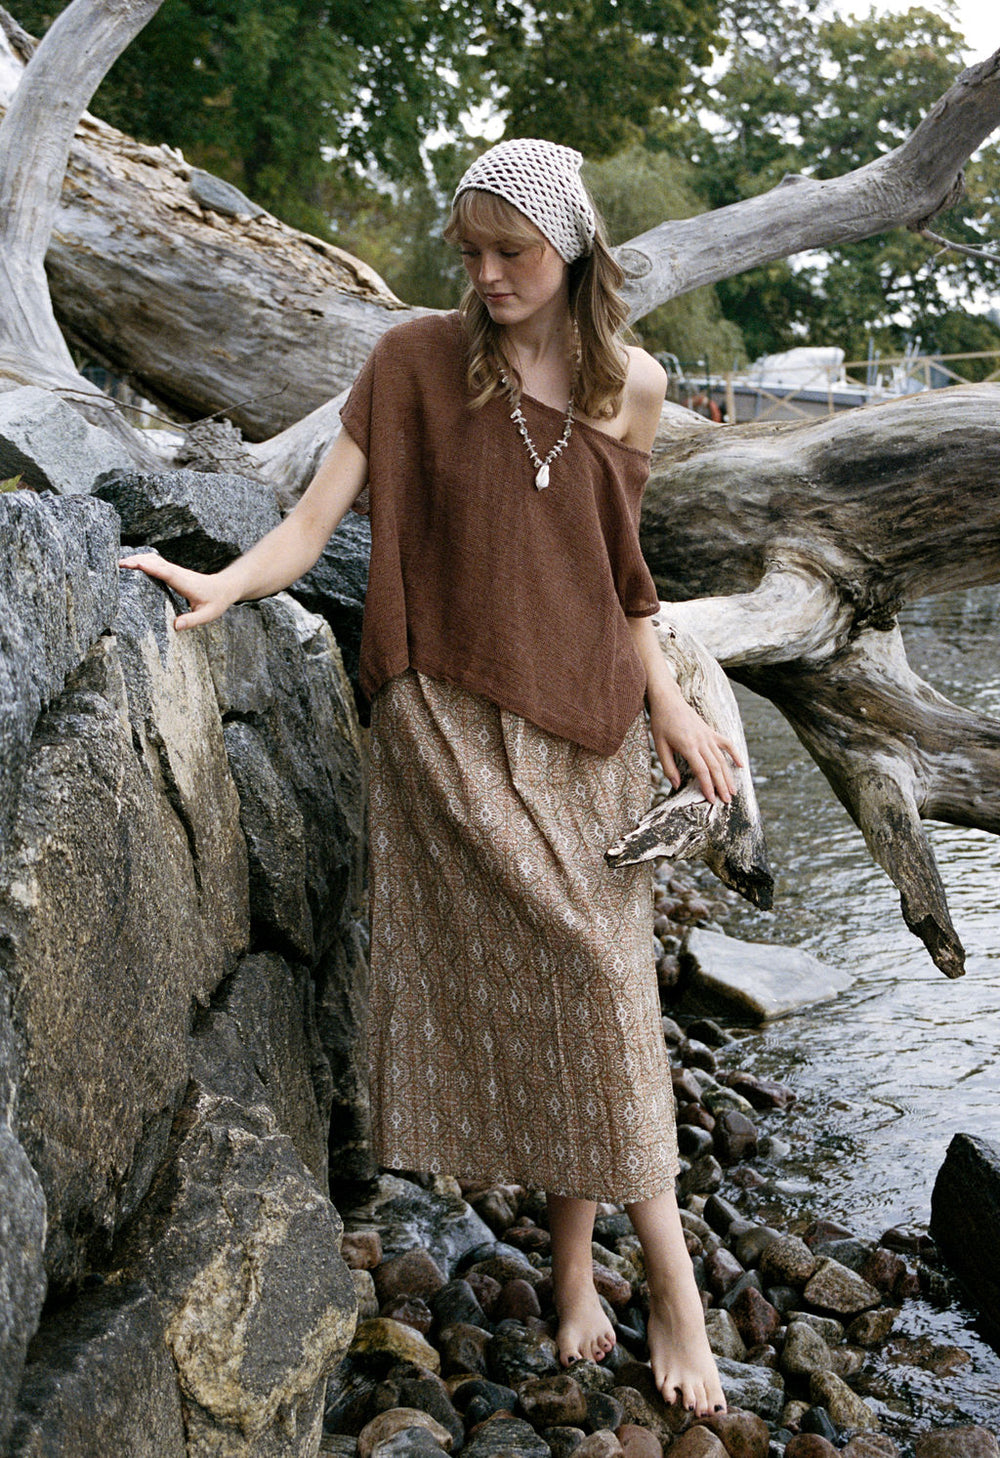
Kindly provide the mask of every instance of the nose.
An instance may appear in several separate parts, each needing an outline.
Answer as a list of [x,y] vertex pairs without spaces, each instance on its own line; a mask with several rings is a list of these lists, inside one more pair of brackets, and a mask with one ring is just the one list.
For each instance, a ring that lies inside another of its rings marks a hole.
[[479,267],[478,271],[480,284],[485,284],[495,281],[502,275],[502,260],[497,252],[490,250],[484,250],[479,257]]

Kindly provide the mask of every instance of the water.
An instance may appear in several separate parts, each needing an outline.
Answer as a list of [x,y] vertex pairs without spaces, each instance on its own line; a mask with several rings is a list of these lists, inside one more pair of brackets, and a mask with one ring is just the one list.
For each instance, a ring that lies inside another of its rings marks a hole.
[[[853,987],[832,1003],[779,1021],[749,1037],[736,1061],[792,1084],[800,1102],[773,1130],[793,1145],[781,1171],[783,1213],[833,1216],[862,1236],[876,1237],[892,1224],[927,1224],[933,1182],[952,1134],[962,1131],[1000,1142],[1000,1060],[996,1059],[1000,1012],[1000,841],[985,833],[938,825],[929,828],[958,933],[968,951],[965,978],[945,979],[901,920],[897,891],[869,858],[862,838],[783,719],[768,702],[738,690],[775,876],[775,911],[766,914],[741,906],[726,930],[743,937],[801,945],[854,977]],[[991,587],[924,600],[901,619],[910,662],[929,682],[958,703],[1000,716],[1000,588]],[[979,1421],[1000,1433],[1000,1358],[979,1338],[971,1315],[960,1306],[920,1302],[904,1308],[903,1331],[962,1347],[973,1355],[972,1364],[944,1380],[898,1368],[890,1387],[926,1422]]]

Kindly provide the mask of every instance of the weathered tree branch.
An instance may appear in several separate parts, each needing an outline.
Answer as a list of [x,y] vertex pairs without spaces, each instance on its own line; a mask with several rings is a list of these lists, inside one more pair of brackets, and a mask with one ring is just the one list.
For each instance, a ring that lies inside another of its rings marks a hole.
[[[71,384],[96,399],[99,393],[78,374],[53,312],[44,265],[62,189],[70,145],[83,111],[111,64],[156,11],[163,0],[76,0],[57,18],[30,59],[0,125],[0,376],[53,387]],[[105,422],[122,439],[130,436],[115,419]],[[142,457],[137,442],[130,441],[136,455]],[[12,52],[5,28],[8,61]]]
[[725,208],[691,218],[664,222],[629,242],[618,255],[629,276],[628,295],[633,318],[640,318],[670,298],[799,251],[859,240],[905,225],[926,223],[961,196],[961,170],[973,151],[1000,125],[1000,52],[963,72],[902,146],[839,178],[819,180],[792,174],[774,189]]
[[664,596],[690,599],[664,603],[666,620],[693,632],[737,678],[778,705],[861,829],[872,854],[899,888],[904,919],[948,976],[961,975],[965,955],[949,916],[944,888],[921,820],[934,819],[1000,833],[1000,723],[951,704],[910,670],[894,617],[902,604],[926,595],[1000,580],[1000,385],[950,388],[833,417],[817,424],[708,427],[662,448],[656,457],[643,516],[643,549]]

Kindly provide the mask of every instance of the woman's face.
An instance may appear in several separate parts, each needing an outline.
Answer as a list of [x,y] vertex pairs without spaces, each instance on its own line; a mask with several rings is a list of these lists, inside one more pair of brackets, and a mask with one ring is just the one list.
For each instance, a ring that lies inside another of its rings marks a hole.
[[523,241],[501,237],[471,227],[466,229],[460,241],[463,262],[474,290],[483,301],[493,321],[502,326],[522,323],[542,313],[560,314],[568,308],[568,268],[563,259],[542,234],[536,230],[538,242],[526,245]]

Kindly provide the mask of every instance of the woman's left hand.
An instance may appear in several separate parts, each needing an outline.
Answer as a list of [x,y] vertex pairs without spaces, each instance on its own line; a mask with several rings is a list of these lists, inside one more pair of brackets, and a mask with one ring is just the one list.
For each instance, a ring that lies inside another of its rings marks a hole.
[[650,721],[655,746],[665,773],[676,790],[682,781],[674,755],[681,755],[693,773],[706,800],[713,804],[720,800],[728,805],[737,788],[733,769],[742,767],[735,747],[714,729],[686,702],[674,682],[649,696]]

